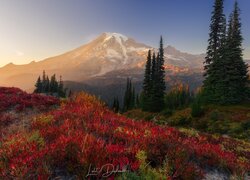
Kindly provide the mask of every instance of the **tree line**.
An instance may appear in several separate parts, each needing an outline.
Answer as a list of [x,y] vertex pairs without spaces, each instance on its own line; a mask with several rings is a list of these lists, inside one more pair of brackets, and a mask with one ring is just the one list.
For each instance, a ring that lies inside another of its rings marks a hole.
[[47,76],[44,70],[43,73],[42,78],[39,76],[36,82],[35,87],[34,93],[44,93],[50,95],[61,97],[66,97],[66,90],[63,83],[61,75],[59,81],[57,81],[56,76],[55,74],[50,77],[52,78],[49,78],[48,74]]

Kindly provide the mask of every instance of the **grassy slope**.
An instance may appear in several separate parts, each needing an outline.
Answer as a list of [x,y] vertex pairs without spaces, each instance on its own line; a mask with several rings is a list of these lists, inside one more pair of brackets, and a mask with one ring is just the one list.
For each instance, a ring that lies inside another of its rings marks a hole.
[[250,103],[245,105],[220,106],[208,106],[204,107],[204,112],[202,116],[195,118],[191,116],[191,108],[181,109],[183,110],[178,110],[172,113],[166,111],[159,114],[149,113],[147,112],[143,112],[139,110],[132,110],[124,114],[130,118],[139,119],[152,120],[160,124],[166,124],[177,127],[186,128],[193,128],[197,130],[202,132],[206,132],[212,134],[217,134],[226,136],[227,135],[236,138],[246,140],[250,140]]

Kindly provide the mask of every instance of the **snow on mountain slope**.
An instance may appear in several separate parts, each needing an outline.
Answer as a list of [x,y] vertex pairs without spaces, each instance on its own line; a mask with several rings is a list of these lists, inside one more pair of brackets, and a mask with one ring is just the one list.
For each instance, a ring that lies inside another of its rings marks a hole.
[[[0,68],[0,85],[11,86],[17,86],[24,89],[28,89],[32,88],[39,74],[40,75],[44,69],[49,75],[55,74],[62,75],[64,80],[77,81],[83,81],[94,77],[103,75],[109,72],[137,68],[144,68],[146,60],[147,52],[150,49],[154,50],[153,48],[145,44],[136,42],[135,40],[119,33],[103,33],[91,42],[73,50],[57,56],[46,59],[45,60],[24,65],[18,65],[10,64],[4,67]],[[167,65],[189,68],[193,68],[202,67],[203,57],[199,55],[198,56],[180,52],[172,47],[169,46],[165,48],[166,62]]]

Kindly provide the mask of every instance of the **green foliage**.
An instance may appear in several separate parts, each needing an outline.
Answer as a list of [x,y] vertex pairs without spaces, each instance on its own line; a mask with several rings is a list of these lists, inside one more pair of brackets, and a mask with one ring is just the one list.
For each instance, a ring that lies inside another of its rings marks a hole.
[[[167,176],[166,172],[160,170],[162,170],[162,169],[158,170],[154,168],[152,168],[146,160],[147,160],[147,156],[145,152],[143,151],[139,151],[136,156],[136,157],[138,160],[140,164],[139,171],[139,173],[143,179],[148,180],[154,179],[159,180],[161,179],[162,180],[166,179],[166,174]],[[164,169],[166,168],[162,168]]]
[[242,129],[246,131],[246,130],[250,130],[250,120],[246,121],[241,124]]
[[219,119],[219,111],[217,110],[215,110],[211,112],[210,115],[210,119],[214,121],[220,120]]
[[116,179],[121,180],[158,180],[166,180],[168,175],[167,172],[166,164],[164,164],[162,168],[157,168],[159,169],[153,168],[151,167],[147,161],[147,156],[145,152],[146,151],[139,151],[136,155],[136,157],[140,164],[139,169],[140,170],[136,173],[137,172],[127,172],[123,174]]
[[169,92],[165,95],[165,108],[172,110],[181,109],[187,107],[190,103],[192,99],[192,96],[189,90],[189,86],[187,84],[186,86],[182,84],[177,87],[176,87]]
[[164,96],[166,87],[165,86],[165,80],[164,59],[164,55],[163,40],[161,36],[159,50],[157,55],[156,57],[155,51],[151,57],[151,51],[148,52],[148,54],[145,71],[143,86],[142,99],[142,108],[144,111],[155,112],[159,112],[164,109]]
[[173,114],[173,110],[171,110],[167,108],[165,109],[161,112],[161,116],[162,115],[166,117],[168,117],[172,115]]
[[191,113],[192,117],[201,117],[203,114],[203,109],[200,102],[197,100],[196,99],[193,103],[191,109],[192,107],[192,112]]
[[31,142],[35,142],[41,147],[45,145],[44,139],[41,137],[39,131],[35,131],[29,136],[28,141]]
[[242,102],[246,98],[248,91],[247,83],[248,83],[248,70],[247,64],[243,61],[242,44],[243,37],[241,31],[241,24],[239,14],[240,11],[237,2],[235,3],[234,10],[231,14],[229,20],[227,32],[226,31],[226,25],[225,18],[223,12],[223,0],[216,0],[215,2],[214,11],[212,16],[210,30],[211,30],[210,35],[205,68],[205,78],[203,87],[204,89],[203,95],[205,98],[207,103],[220,104],[234,104]]
[[219,53],[219,48],[221,47],[223,38],[224,38],[225,34],[225,16],[223,12],[223,0],[215,0],[214,7],[214,11],[213,9],[211,20],[209,37],[207,50],[207,54],[205,62],[205,68],[204,68],[206,71],[205,76],[207,76],[209,72],[208,70],[211,63],[212,64],[214,60],[214,59]]
[[129,78],[127,78],[127,82],[124,98],[123,112],[125,112],[134,108],[135,108],[136,104],[135,90],[132,84],[132,80]]
[[39,76],[35,85],[35,88],[34,93],[41,93],[42,91],[43,86],[40,76]]
[[143,87],[142,100],[143,104],[142,102],[142,108],[144,111],[148,111],[150,108],[150,104],[149,100],[150,100],[149,98],[151,94],[152,88],[151,72],[152,68],[151,69],[152,63],[151,50],[149,50],[148,53],[146,65],[144,76]]

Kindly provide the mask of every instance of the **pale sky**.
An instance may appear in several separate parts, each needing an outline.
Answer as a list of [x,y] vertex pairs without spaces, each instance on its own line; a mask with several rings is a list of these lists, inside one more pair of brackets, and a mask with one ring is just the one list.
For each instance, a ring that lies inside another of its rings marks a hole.
[[[204,53],[207,45],[208,33],[211,13],[214,0],[121,0],[1,0],[0,5],[0,67],[11,62],[15,64],[22,64],[40,60],[66,52],[82,45],[104,32],[118,32],[133,38],[138,41],[152,46],[157,47],[160,34],[163,35],[165,43],[173,46],[182,51],[197,54]],[[244,38],[244,57],[250,59],[250,0],[238,0],[242,12],[241,16],[243,25],[242,29]],[[227,15],[232,11],[234,0],[225,0],[225,12]]]

